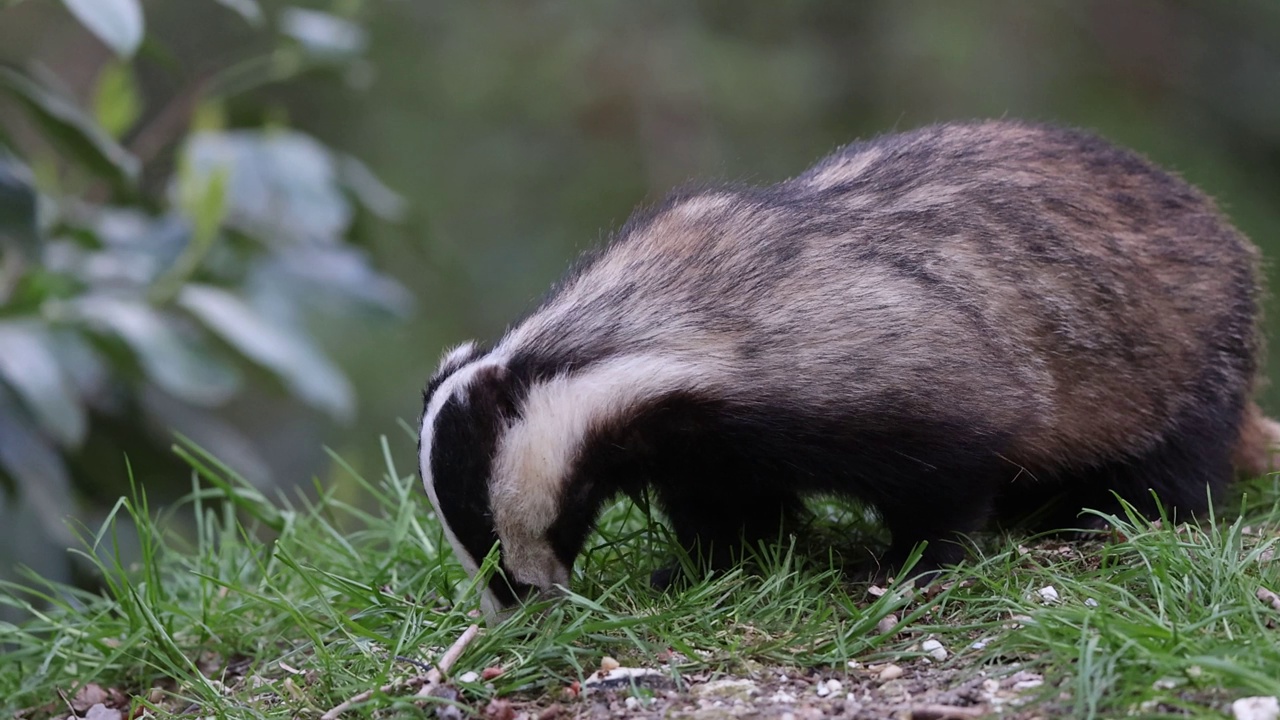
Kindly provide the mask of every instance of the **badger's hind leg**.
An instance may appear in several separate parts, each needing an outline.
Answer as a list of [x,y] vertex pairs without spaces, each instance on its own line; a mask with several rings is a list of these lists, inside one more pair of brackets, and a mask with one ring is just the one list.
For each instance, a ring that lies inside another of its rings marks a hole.
[[[1204,518],[1205,512],[1234,477],[1233,461],[1240,434],[1239,409],[1216,413],[1203,406],[1186,415],[1148,449],[1062,478],[1070,502],[1061,506],[1077,515],[1075,523],[1055,527],[1041,526],[1044,530],[1065,529],[1102,529],[1107,524],[1103,518],[1083,511],[1087,509],[1123,518],[1125,514],[1124,502],[1145,518],[1153,520],[1165,515],[1179,522]],[[1053,517],[1060,522],[1069,519],[1060,513]]]

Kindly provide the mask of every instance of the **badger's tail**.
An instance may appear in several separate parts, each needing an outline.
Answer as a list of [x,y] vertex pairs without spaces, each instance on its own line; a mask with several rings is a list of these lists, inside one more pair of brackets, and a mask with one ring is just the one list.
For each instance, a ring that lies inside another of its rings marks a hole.
[[1280,470],[1280,422],[1264,416],[1261,410],[1256,404],[1251,402],[1246,409],[1241,426],[1240,436],[1233,453],[1233,462],[1238,473],[1244,477],[1256,477]]

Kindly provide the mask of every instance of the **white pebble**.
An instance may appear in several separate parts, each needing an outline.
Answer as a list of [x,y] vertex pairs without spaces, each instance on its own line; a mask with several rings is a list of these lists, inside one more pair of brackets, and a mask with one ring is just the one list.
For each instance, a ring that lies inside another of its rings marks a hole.
[[1098,607],[1099,605],[1098,601],[1093,598],[1087,598],[1084,602],[1085,605],[1089,607]]
[[878,675],[879,680],[883,681],[887,681],[899,678],[905,673],[902,668],[896,665],[891,664],[883,668]]
[[772,702],[777,703],[789,704],[796,702],[796,697],[784,690],[778,690],[770,699]]
[[839,693],[842,689],[842,684],[839,680],[835,679],[828,679],[825,684],[828,690],[833,693]]
[[981,638],[973,642],[969,647],[974,650],[983,650],[989,644],[990,640],[987,638]]
[[473,683],[479,680],[480,676],[477,672],[469,671],[458,677],[459,682],[466,683]]
[[829,695],[831,691],[826,685],[825,682],[820,682],[816,684],[815,689],[816,694],[820,697],[825,697]]
[[1280,703],[1275,696],[1259,696],[1238,699],[1232,703],[1231,710],[1235,720],[1277,720],[1280,716]]
[[930,639],[924,641],[921,645],[921,649],[936,660],[941,661],[946,659],[948,655],[947,651],[940,641],[934,639]]
[[1046,586],[1036,591],[1042,602],[1048,604],[1058,602],[1060,599],[1059,593],[1054,586],[1050,585],[1051,586]]
[[1039,687],[1043,684],[1043,679],[1033,678],[1014,682],[1011,688],[1016,691],[1023,691]]
[[625,705],[628,709],[633,711],[638,710],[640,706],[640,702],[636,697],[632,696],[628,696],[625,701]]

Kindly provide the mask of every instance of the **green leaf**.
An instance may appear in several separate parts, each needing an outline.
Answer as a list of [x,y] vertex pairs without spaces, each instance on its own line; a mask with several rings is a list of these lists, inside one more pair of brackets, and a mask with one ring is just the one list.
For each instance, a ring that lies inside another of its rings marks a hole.
[[67,447],[78,447],[83,440],[87,429],[86,414],[71,384],[61,371],[57,357],[50,344],[50,337],[35,323],[8,322],[0,324],[0,376],[20,397],[48,435]]
[[289,6],[281,12],[280,23],[281,31],[298,42],[302,49],[315,59],[332,62],[346,60],[359,55],[366,48],[367,40],[364,30],[358,25],[336,15],[320,11]]
[[216,360],[210,350],[181,335],[166,317],[147,304],[139,301],[100,295],[82,298],[72,307],[72,313],[95,328],[115,334],[129,346],[151,381],[167,392],[190,403],[207,406],[217,405],[229,400],[239,387],[240,379],[234,369]]
[[73,159],[97,175],[131,183],[138,176],[139,162],[122,147],[101,127],[72,102],[43,87],[24,75],[8,68],[0,67],[0,88],[9,92],[32,116],[47,138]]
[[68,538],[69,534],[63,521],[74,509],[71,492],[69,474],[60,456],[28,422],[10,394],[0,386],[0,465],[17,484],[20,493],[34,508],[44,527],[58,539]]
[[26,168],[15,160],[7,158],[0,152],[0,252],[0,257],[14,251],[28,262],[37,261],[40,251],[40,240],[37,217],[37,194]]
[[377,177],[368,166],[353,156],[345,155],[338,158],[339,175],[343,184],[356,198],[362,206],[383,220],[395,222],[403,219],[406,211],[406,202],[403,197],[390,188]]
[[212,286],[192,284],[183,288],[178,298],[178,304],[250,359],[278,375],[294,394],[304,401],[340,419],[349,418],[354,406],[354,393],[346,377],[316,348],[304,336],[269,322],[242,300],[226,290]]
[[256,0],[215,0],[215,1],[241,15],[247,22],[256,27],[260,26],[263,21],[263,13],[261,8]]
[[107,64],[99,75],[95,89],[94,104],[94,115],[103,129],[112,136],[118,138],[131,128],[142,112],[141,101],[131,67],[127,63],[116,62]]
[[137,50],[144,36],[144,19],[140,0],[62,0],[63,4],[78,20],[121,58],[131,57]]
[[281,244],[293,242],[330,245],[339,243],[350,225],[353,214],[352,205],[339,184],[334,159],[328,148],[310,136],[296,131],[280,130],[269,132],[250,131],[200,132],[190,137],[183,149],[181,182],[196,188],[210,188],[213,176],[221,172],[226,175],[226,219],[229,224],[262,241]]

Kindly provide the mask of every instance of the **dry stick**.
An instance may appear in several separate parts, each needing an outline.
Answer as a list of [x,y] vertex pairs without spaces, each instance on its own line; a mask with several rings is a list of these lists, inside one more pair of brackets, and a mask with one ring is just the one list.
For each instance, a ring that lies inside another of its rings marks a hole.
[[[448,648],[434,667],[424,674],[416,675],[405,680],[385,685],[379,688],[379,692],[388,693],[399,688],[416,688],[425,689],[437,686],[465,649],[479,633],[478,625],[473,624]],[[355,705],[369,700],[375,691],[371,689],[361,692],[333,708],[321,716],[321,720],[335,720],[344,712],[350,709]]]

